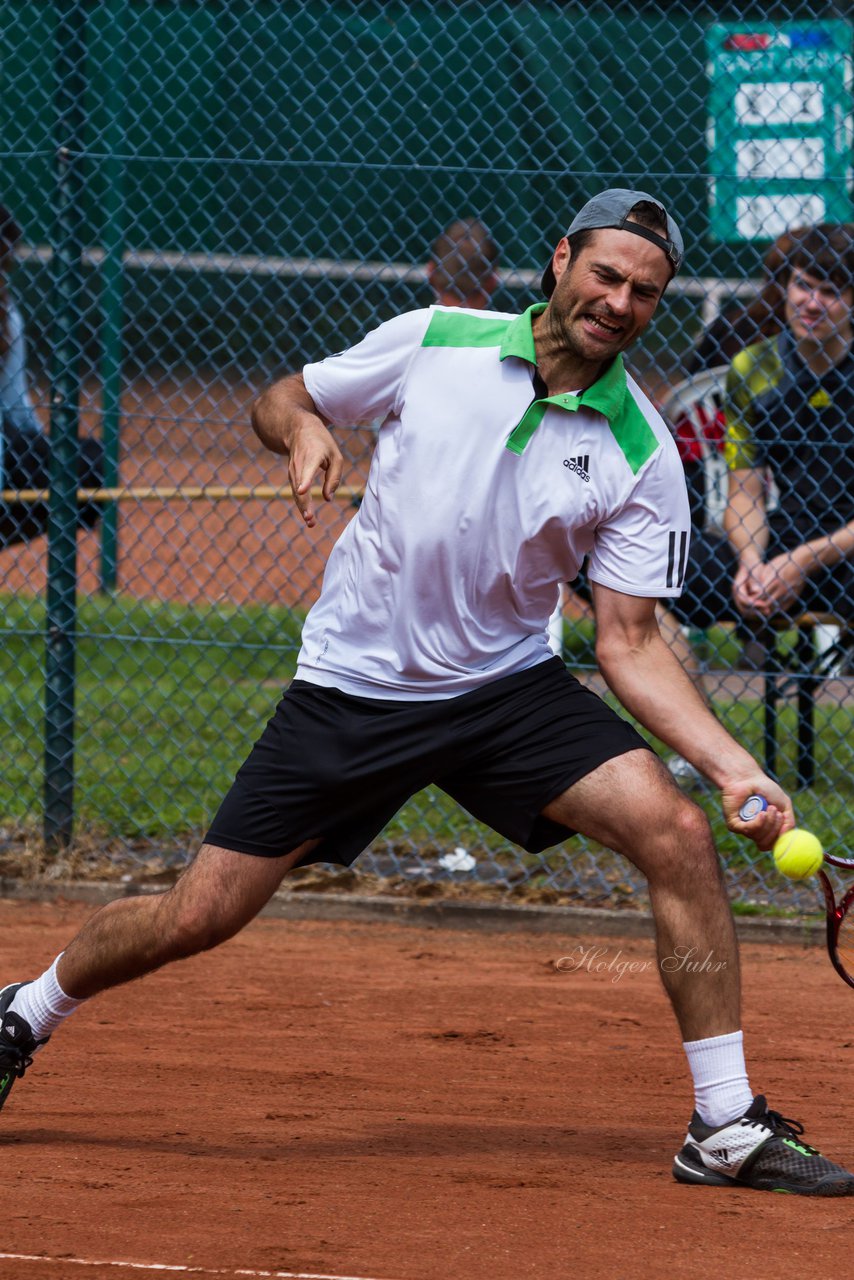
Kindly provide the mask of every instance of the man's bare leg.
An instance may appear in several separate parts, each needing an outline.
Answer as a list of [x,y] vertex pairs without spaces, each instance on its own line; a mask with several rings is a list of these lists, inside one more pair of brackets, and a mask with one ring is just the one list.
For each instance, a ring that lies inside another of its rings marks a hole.
[[70,998],[81,1000],[144,975],[168,963],[212,948],[234,935],[258,914],[279,886],[285,874],[318,843],[311,840],[283,857],[263,858],[205,844],[174,886],[162,894],[117,899],[96,912],[68,945],[57,964],[56,975],[62,989]]
[[[735,1032],[740,1027],[740,983],[738,951],[733,920],[709,824],[701,810],[677,788],[658,758],[641,748],[611,760],[564,792],[546,807],[543,815],[591,837],[628,858],[646,876],[654,918],[660,973],[685,1041],[694,1041]],[[697,966],[708,960],[701,969],[678,961],[690,951]]]

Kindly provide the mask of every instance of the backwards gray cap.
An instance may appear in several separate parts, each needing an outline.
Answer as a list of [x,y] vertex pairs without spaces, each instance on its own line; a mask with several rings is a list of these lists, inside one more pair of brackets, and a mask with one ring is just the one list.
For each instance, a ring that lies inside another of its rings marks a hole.
[[[587,202],[572,221],[566,233],[567,237],[581,230],[610,228],[625,230],[638,235],[661,248],[670,262],[674,273],[679,270],[684,254],[684,247],[681,234],[676,224],[659,200],[643,191],[620,188],[615,188],[604,191]],[[629,219],[630,211],[641,201],[648,201],[659,207],[666,220],[667,238]],[[555,287],[556,281],[550,261],[542,277],[542,288],[546,297],[550,298]]]

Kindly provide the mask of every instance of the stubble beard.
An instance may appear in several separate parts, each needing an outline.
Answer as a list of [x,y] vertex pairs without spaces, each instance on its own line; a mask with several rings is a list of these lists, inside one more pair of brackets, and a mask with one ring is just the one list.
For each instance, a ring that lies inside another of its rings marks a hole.
[[582,312],[578,312],[578,319],[574,321],[564,313],[550,314],[549,336],[555,352],[564,360],[568,359],[598,376],[601,369],[606,366],[621,353],[626,345],[616,340],[611,350],[591,349],[584,340],[576,335],[575,326],[581,323]]
[[603,357],[592,355],[583,342],[578,339],[573,330],[573,323],[565,313],[551,314],[550,336],[555,348],[562,356],[592,364],[601,363]]

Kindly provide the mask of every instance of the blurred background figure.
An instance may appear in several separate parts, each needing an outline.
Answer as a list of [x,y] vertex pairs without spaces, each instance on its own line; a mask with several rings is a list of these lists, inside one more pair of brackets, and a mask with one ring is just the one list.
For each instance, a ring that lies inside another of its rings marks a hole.
[[[23,490],[49,488],[49,442],[35,413],[29,388],[23,319],[8,284],[14,264],[16,247],[22,236],[21,227],[7,208],[0,204],[0,489]],[[47,502],[0,502],[0,549],[31,540],[46,532],[48,516]],[[80,440],[79,483],[82,488],[101,487],[103,472],[103,448],[97,440],[86,438]],[[92,527],[101,514],[97,503],[82,504],[77,511],[79,527]]]
[[785,327],[786,284],[789,276],[791,254],[806,227],[787,230],[773,242],[762,260],[762,277],[757,295],[748,301],[735,303],[725,308],[703,333],[685,364],[688,375],[713,367],[728,366],[739,352],[758,342],[776,335]]
[[497,272],[499,249],[482,221],[476,218],[468,217],[453,220],[433,243],[427,268],[427,277],[437,305],[475,309],[487,309],[499,283]]
[[724,383],[729,365],[739,352],[759,342],[777,335],[785,328],[786,286],[791,255],[806,228],[788,230],[775,240],[763,259],[760,287],[755,297],[724,308],[703,333],[685,363],[688,377],[673,390],[662,408],[672,426],[685,470],[693,525],[696,531],[716,532],[723,537],[722,518],[726,502],[726,467],[723,458],[725,432],[724,411]]

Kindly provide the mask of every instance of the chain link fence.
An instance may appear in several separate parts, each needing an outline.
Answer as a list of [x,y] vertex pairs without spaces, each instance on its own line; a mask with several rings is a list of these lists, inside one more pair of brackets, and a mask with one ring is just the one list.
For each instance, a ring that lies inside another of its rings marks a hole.
[[[686,236],[686,263],[629,363],[676,431],[695,499],[697,529],[721,544],[726,480],[723,447],[726,370],[736,350],[792,330],[789,231],[819,223],[845,224],[851,217],[852,25],[847,6],[816,2],[742,7],[680,3],[316,3],[5,0],[0,41],[3,238],[0,369],[5,449],[0,564],[3,765],[0,869],[20,866],[20,850],[78,849],[86,866],[135,874],[184,862],[293,670],[303,616],[317,595],[327,551],[356,511],[375,436],[366,426],[339,433],[348,464],[341,497],[308,532],[291,511],[284,463],[261,449],[247,426],[250,401],[273,378],[353,342],[378,321],[434,300],[426,269],[437,233],[456,217],[481,218],[500,250],[490,306],[514,312],[539,299],[539,275],[574,209],[611,184],[652,190],[675,212]],[[721,720],[795,792],[801,818],[831,845],[851,846],[851,658],[844,600],[812,595],[809,614],[790,601],[786,626],[758,633],[719,616],[674,620],[674,643],[690,651]],[[765,486],[761,502],[818,511],[810,538],[840,530],[852,519],[850,320],[845,251],[834,269],[810,275],[811,260],[798,259],[801,290],[839,321],[828,369],[813,371],[809,420],[779,391],[798,382],[798,351],[741,372],[740,446]],[[630,869],[580,840],[533,859],[481,829],[436,790],[417,795],[358,864],[366,871],[421,880],[469,880],[599,901],[632,900],[642,889]],[[775,908],[812,902],[812,891],[782,887],[768,863],[724,832],[712,793],[685,777],[714,820],[737,902]],[[565,661],[598,688],[585,603],[570,595],[559,631]]]

